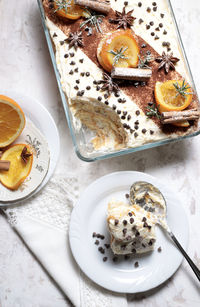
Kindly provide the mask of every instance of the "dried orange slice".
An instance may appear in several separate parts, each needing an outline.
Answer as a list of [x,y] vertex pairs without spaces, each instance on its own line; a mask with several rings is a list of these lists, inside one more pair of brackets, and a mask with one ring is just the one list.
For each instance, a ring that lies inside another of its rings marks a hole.
[[[181,111],[188,107],[190,104],[192,100],[192,90],[190,86],[184,81],[186,80],[171,80],[163,83],[159,82],[156,83],[155,88],[155,97],[158,108],[160,112],[175,111]],[[184,127],[188,127],[190,125],[188,121],[186,120],[181,122],[173,124],[176,126]]]
[[64,18],[70,19],[73,20],[79,19],[83,14],[84,9],[78,5],[74,4],[74,0],[57,0],[59,1],[54,1],[54,7],[57,14],[58,15]]
[[25,125],[25,117],[23,112],[19,105],[13,100],[10,98],[6,96],[0,95],[0,148],[6,147],[7,146],[11,144],[21,133]]
[[[192,90],[190,86],[183,80],[171,80],[163,83],[159,82],[156,82],[155,89],[155,98],[160,112],[169,111],[179,111],[183,110],[188,107],[192,100]],[[177,88],[177,86],[180,90],[178,92]],[[182,87],[182,94],[180,93]]]
[[112,70],[113,66],[118,67],[137,67],[139,59],[138,54],[139,56],[139,48],[137,43],[130,29],[126,30],[119,30],[110,33],[103,38],[100,42],[97,51],[97,56],[99,61],[103,68],[109,72]]
[[27,159],[23,159],[22,155],[21,157],[22,152],[25,147],[27,148],[27,153],[31,153],[31,150],[29,146],[25,144],[15,144],[17,145],[13,145],[2,154],[1,160],[5,160],[10,161],[10,167],[8,171],[0,171],[0,181],[3,185],[9,189],[14,190],[16,190],[29,174],[32,167],[33,157],[32,153]]

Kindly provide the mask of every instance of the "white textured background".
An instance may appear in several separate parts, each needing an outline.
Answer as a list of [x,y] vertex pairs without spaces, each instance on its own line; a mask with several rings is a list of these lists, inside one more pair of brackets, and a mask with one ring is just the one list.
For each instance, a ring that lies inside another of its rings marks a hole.
[[[200,265],[200,232],[199,228],[200,214],[200,150],[200,136],[180,143],[173,144],[123,157],[91,164],[80,161],[76,156],[72,148],[72,143],[64,116],[59,94],[44,36],[36,0],[0,0],[0,88],[16,90],[32,96],[37,99],[47,107],[53,116],[58,126],[62,141],[61,156],[57,171],[64,169],[77,171],[84,180],[83,187],[98,177],[113,171],[124,170],[133,170],[144,171],[170,182],[175,186],[182,197],[183,203],[189,218],[190,226],[190,238],[189,253],[196,263]],[[0,215],[0,307],[59,307],[70,306],[66,299],[43,270],[5,220],[4,216]],[[184,260],[182,267],[168,283],[158,291],[153,292],[145,297],[140,295],[129,297],[130,306],[161,307],[200,306],[200,287],[187,264]],[[196,0],[171,0],[198,92],[200,94],[200,6],[200,2]]]

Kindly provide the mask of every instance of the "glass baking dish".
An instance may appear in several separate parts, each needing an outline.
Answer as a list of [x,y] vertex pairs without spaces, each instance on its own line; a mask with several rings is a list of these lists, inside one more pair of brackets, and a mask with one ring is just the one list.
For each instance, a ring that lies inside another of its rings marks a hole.
[[[137,147],[131,148],[126,148],[121,150],[113,151],[109,150],[105,151],[93,151],[91,143],[89,141],[91,138],[91,132],[87,128],[82,126],[78,131],[75,129],[71,111],[68,105],[64,92],[63,93],[59,72],[57,68],[55,56],[53,46],[49,32],[45,22],[45,15],[43,6],[41,0],[37,0],[41,16],[43,26],[49,50],[57,81],[62,101],[70,132],[73,142],[76,153],[78,157],[84,161],[90,162],[128,154],[143,150],[178,141],[191,137],[196,136],[200,133],[200,124],[198,121],[198,129],[190,134],[182,136],[178,136],[175,138],[168,138],[150,143],[145,144]],[[170,10],[171,15],[173,23],[176,33],[180,52],[184,61],[185,67],[190,80],[190,83],[196,93],[196,88],[194,82],[188,62],[182,42],[176,21],[170,1],[171,0],[165,0]]]

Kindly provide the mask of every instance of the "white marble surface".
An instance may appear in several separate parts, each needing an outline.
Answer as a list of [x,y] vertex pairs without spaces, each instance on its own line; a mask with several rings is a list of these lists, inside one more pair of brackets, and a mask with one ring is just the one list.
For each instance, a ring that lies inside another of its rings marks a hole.
[[[200,180],[200,159],[199,155],[200,137],[195,138],[178,143],[172,144],[122,157],[90,164],[83,162],[76,157],[72,147],[72,143],[63,111],[52,67],[43,32],[36,1],[30,0],[10,1],[0,0],[0,81],[0,88],[23,92],[36,98],[46,106],[53,116],[58,126],[62,142],[61,155],[56,172],[59,173],[63,168],[67,171],[72,170],[84,178],[82,189],[98,177],[107,173],[120,170],[133,170],[144,171],[170,183],[176,188],[182,198],[183,204],[187,213],[190,226],[190,241],[188,251],[195,262],[200,266],[200,233],[199,229],[200,211],[200,192],[199,188]],[[8,224],[3,215],[0,215],[1,232],[0,237],[0,307],[59,307],[70,306],[68,301],[40,266],[17,235]],[[184,261],[180,269],[164,286],[159,289],[143,295],[135,295],[128,298],[130,306],[166,307],[193,306],[200,306],[200,287],[188,264]],[[171,0],[172,3],[198,92],[200,95],[200,63],[199,59],[200,33],[199,29],[200,25],[200,3],[196,0]]]

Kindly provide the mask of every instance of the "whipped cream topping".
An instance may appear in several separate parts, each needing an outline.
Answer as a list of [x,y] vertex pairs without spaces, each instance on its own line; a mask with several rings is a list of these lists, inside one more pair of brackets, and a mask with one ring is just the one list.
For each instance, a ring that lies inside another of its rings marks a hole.
[[124,255],[126,254],[145,253],[153,250],[156,239],[155,232],[155,224],[151,214],[140,207],[136,205],[131,206],[126,203],[119,201],[112,200],[108,205],[108,219],[107,217],[108,228],[111,235],[111,248],[115,254],[120,254]]

